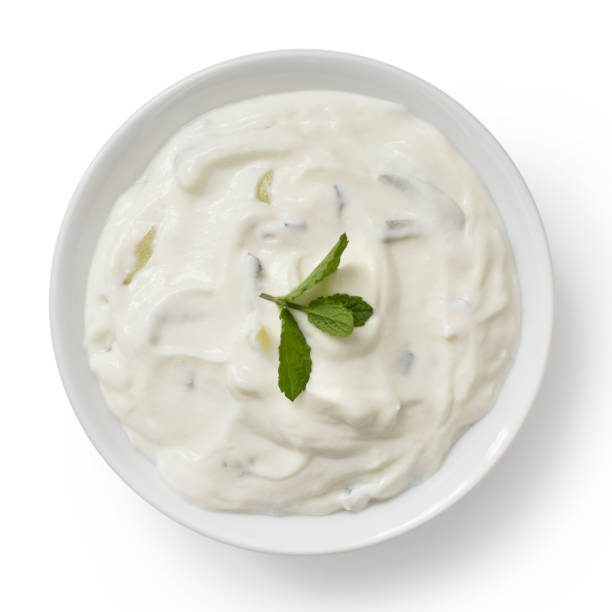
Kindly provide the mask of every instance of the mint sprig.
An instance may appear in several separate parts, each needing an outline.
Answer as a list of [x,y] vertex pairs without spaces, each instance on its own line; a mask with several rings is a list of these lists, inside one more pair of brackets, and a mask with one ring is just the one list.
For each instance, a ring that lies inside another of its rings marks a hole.
[[362,297],[345,294],[335,294],[316,298],[306,305],[299,304],[293,301],[318,284],[338,268],[341,256],[348,244],[347,234],[342,234],[336,244],[313,271],[294,289],[287,294],[279,297],[261,293],[260,297],[277,304],[280,310],[281,330],[279,353],[278,383],[281,391],[292,401],[304,390],[309,379],[312,367],[310,348],[290,309],[298,310],[306,313],[309,321],[318,328],[329,335],[343,337],[350,335],[355,327],[363,326],[373,313],[373,309]]

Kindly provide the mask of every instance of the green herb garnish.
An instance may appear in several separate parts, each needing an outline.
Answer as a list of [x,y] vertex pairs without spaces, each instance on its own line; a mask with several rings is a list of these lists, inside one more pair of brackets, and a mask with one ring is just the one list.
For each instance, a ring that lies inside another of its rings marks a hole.
[[295,319],[289,309],[305,312],[310,322],[324,332],[334,336],[346,337],[357,327],[363,326],[372,314],[374,310],[362,297],[345,294],[335,294],[316,298],[306,305],[299,304],[293,301],[314,287],[337,269],[340,263],[340,258],[348,243],[347,234],[342,234],[338,241],[317,267],[295,288],[286,295],[278,297],[263,293],[259,294],[261,298],[274,302],[279,306],[282,325],[279,350],[278,384],[281,391],[292,401],[304,390],[309,379],[312,366],[309,346]]
[[298,396],[305,387],[309,379],[312,365],[310,354],[310,347],[291,312],[286,308],[281,308],[280,317],[282,324],[279,351],[279,357],[278,380],[281,391],[292,401]]
[[348,244],[348,238],[344,232],[330,251],[313,271],[295,288],[283,297],[286,300],[293,300],[312,288],[323,280],[337,269],[339,265],[341,256],[343,252]]
[[373,308],[362,298],[358,296],[353,296],[346,294],[334,294],[329,296],[323,296],[316,299],[309,304],[310,307],[318,306],[321,304],[338,304],[349,310],[352,314],[354,327],[359,327],[364,325],[373,313]]

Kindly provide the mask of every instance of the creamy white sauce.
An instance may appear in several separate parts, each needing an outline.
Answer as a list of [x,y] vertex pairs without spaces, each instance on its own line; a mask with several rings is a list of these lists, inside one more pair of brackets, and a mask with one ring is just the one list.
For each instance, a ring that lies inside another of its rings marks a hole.
[[[341,92],[308,91],[261,97],[214,110],[184,127],[158,153],[141,178],[116,203],[99,240],[91,268],[87,290],[85,342],[91,365],[111,410],[123,424],[134,444],[153,460],[165,479],[188,499],[207,508],[255,512],[325,514],[339,509],[360,510],[373,500],[387,499],[435,472],[460,434],[490,409],[511,362],[519,331],[519,303],[512,255],[492,201],[476,175],[443,135],[396,104]],[[343,233],[351,240],[338,271],[304,298],[338,292],[360,295],[376,309],[369,321],[346,338],[330,337],[309,324],[302,313],[294,313],[312,349],[313,370],[306,390],[292,403],[277,388],[279,325],[277,306],[258,298],[260,291],[282,296],[305,277]],[[150,259],[136,273],[135,247],[153,227]],[[268,204],[257,199],[257,184],[267,171],[273,170]]]

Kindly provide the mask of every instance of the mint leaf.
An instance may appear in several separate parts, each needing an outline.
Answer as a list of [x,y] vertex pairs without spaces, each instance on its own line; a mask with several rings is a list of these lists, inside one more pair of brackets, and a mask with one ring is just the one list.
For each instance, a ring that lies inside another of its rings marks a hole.
[[282,297],[286,300],[290,301],[295,299],[319,283],[337,269],[339,265],[341,256],[348,243],[347,235],[343,233],[337,242],[314,270],[295,288],[289,293]]
[[320,303],[314,305],[310,304],[306,309],[308,320],[317,327],[326,333],[335,336],[348,336],[352,332],[354,325],[352,312],[342,305],[331,303]]
[[354,326],[359,327],[364,325],[373,313],[373,308],[364,300],[359,296],[353,296],[346,294],[332,294],[334,295],[320,297],[314,300],[308,305],[308,309],[314,308],[324,304],[335,304],[340,305],[352,312]]
[[280,310],[280,318],[282,323],[279,350],[278,386],[288,399],[292,401],[304,390],[309,379],[312,366],[310,354],[310,348],[305,338],[293,316],[286,307]]

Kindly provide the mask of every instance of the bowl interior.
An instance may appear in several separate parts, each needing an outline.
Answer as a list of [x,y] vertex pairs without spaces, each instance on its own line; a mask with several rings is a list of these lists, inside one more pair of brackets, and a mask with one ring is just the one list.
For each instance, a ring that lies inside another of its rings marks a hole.
[[[431,85],[396,68],[357,56],[319,51],[288,51],[254,55],[221,64],[195,74],[160,94],[136,113],[111,138],[88,169],[73,196],[58,238],[51,279],[51,328],[60,373],[75,412],[95,446],[111,466],[134,490],[164,513],[199,532],[227,542],[257,550],[288,553],[314,553],[346,550],[378,542],[410,529],[442,511],[469,490],[497,460],[519,428],[534,399],[545,366],[552,323],[552,280],[546,240],[534,203],[516,168],[492,135],[461,106]],[[453,448],[440,470],[426,481],[391,500],[371,506],[358,514],[338,513],[324,517],[277,517],[209,512],[188,504],[162,481],[154,467],[130,443],[117,420],[110,414],[89,368],[82,342],[86,277],[98,236],[117,197],[138,178],[156,151],[180,127],[197,116],[220,105],[263,94],[302,89],[329,89],[356,92],[398,102],[445,133],[478,173],[498,206],[512,246],[518,273],[522,304],[522,331],[516,361],[491,412],[468,430]]]

